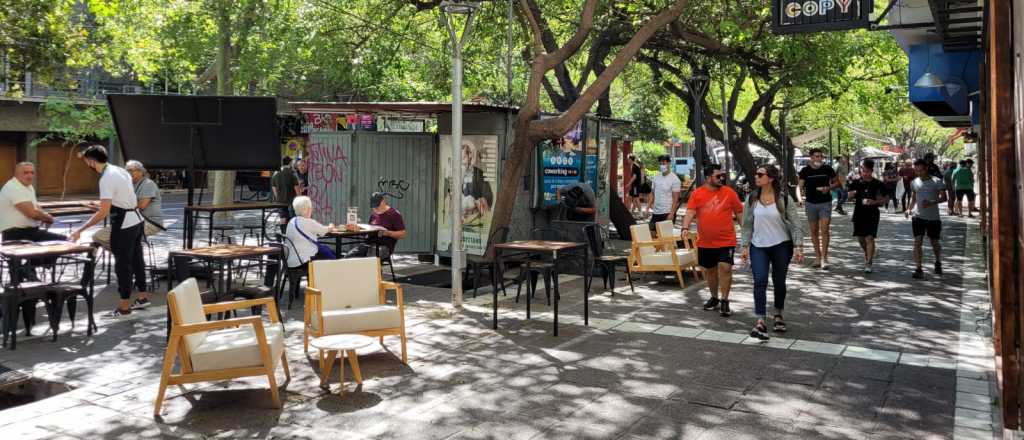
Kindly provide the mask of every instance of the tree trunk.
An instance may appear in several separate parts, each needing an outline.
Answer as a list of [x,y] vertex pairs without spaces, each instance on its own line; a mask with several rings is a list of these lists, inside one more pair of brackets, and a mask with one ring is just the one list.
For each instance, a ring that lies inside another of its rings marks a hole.
[[[218,15],[218,49],[216,65],[217,73],[217,94],[221,96],[228,96],[233,95],[233,89],[231,81],[231,61],[233,57],[231,39],[232,34],[229,4],[221,2],[219,6]],[[234,202],[234,191],[235,171],[212,171],[213,205],[228,204]],[[227,213],[218,213],[218,218],[222,220],[228,217]]]

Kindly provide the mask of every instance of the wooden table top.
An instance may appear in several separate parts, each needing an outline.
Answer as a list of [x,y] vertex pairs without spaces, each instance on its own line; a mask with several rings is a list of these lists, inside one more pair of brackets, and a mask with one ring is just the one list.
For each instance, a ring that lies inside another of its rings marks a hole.
[[276,254],[280,252],[280,248],[267,246],[252,246],[229,244],[221,244],[207,247],[190,249],[174,250],[169,252],[169,256],[188,257],[201,259],[220,260],[229,260],[241,258],[245,258]]
[[45,201],[39,202],[39,206],[43,209],[61,208],[72,207],[78,207],[87,206],[93,202],[97,202],[97,200],[86,200],[65,200]]
[[42,209],[53,217],[71,216],[78,215],[91,214],[96,211],[87,206],[59,206],[61,207],[47,208]]
[[495,248],[526,251],[547,252],[566,250],[586,246],[587,243],[555,241],[533,240],[520,240],[495,245]]
[[55,242],[48,242],[17,244],[0,246],[0,255],[9,258],[39,258],[92,252],[94,247],[70,242],[53,241]]
[[236,211],[246,210],[269,209],[276,209],[288,207],[287,205],[282,203],[268,202],[238,202],[234,203],[215,205],[200,205],[186,206],[185,211],[213,212]]
[[385,228],[378,226],[366,224],[357,224],[360,230],[350,231],[343,226],[337,226],[328,230],[327,234],[324,236],[339,237],[344,237],[365,235],[374,234],[384,230]]

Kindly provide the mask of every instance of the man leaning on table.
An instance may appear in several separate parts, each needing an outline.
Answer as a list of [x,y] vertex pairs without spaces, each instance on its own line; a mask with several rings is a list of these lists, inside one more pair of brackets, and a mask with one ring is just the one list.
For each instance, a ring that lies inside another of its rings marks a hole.
[[[142,247],[143,227],[144,220],[138,208],[138,202],[130,173],[124,169],[107,163],[108,157],[106,149],[98,144],[85,149],[79,156],[87,166],[99,174],[99,208],[86,223],[74,230],[69,237],[71,241],[78,241],[83,231],[110,217],[111,232],[110,245],[114,260],[114,266],[120,298],[120,303],[110,316],[115,317],[130,314],[133,308],[141,308],[151,305],[148,297]],[[140,293],[134,304],[130,303],[133,280]]]
[[403,218],[400,212],[388,204],[383,193],[376,192],[371,195],[370,205],[372,214],[369,219],[369,223],[374,226],[379,226],[385,230],[380,231],[378,237],[372,238],[365,244],[359,244],[345,254],[345,258],[368,256],[371,246],[377,246],[380,250],[379,258],[386,260],[393,252],[398,240],[402,239],[406,236],[406,231]]
[[20,240],[26,240],[34,242],[56,240],[66,240],[65,236],[44,230],[39,227],[40,223],[48,225],[54,223],[54,218],[40,208],[36,198],[35,190],[32,184],[35,174],[35,165],[30,162],[23,162],[15,165],[14,176],[0,188],[0,229],[3,241]]
[[[143,233],[146,238],[164,231],[161,195],[158,185],[147,176],[147,171],[141,162],[134,160],[126,162],[125,169],[130,174],[137,200],[137,205],[145,219]],[[92,241],[105,249],[110,250],[111,226],[106,226],[93,234]],[[94,202],[93,207],[99,209],[99,204]]]

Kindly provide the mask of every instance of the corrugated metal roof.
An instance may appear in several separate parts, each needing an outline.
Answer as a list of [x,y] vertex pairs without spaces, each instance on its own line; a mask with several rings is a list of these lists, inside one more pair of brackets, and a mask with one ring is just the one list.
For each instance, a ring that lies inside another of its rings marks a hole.
[[[296,111],[310,113],[316,112],[331,113],[377,113],[416,116],[433,116],[439,114],[451,112],[451,104],[440,102],[290,102],[289,107]],[[502,113],[518,111],[518,107],[486,104],[464,103],[463,111],[467,113],[496,112]]]

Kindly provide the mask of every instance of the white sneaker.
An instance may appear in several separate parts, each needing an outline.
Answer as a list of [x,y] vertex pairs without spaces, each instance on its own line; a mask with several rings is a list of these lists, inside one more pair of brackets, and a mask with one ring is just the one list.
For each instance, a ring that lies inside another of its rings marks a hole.
[[823,270],[828,270],[829,266],[829,264],[827,261],[823,261],[821,264],[820,268]]
[[872,263],[865,263],[864,268],[864,273],[872,273],[873,269],[872,268]]

